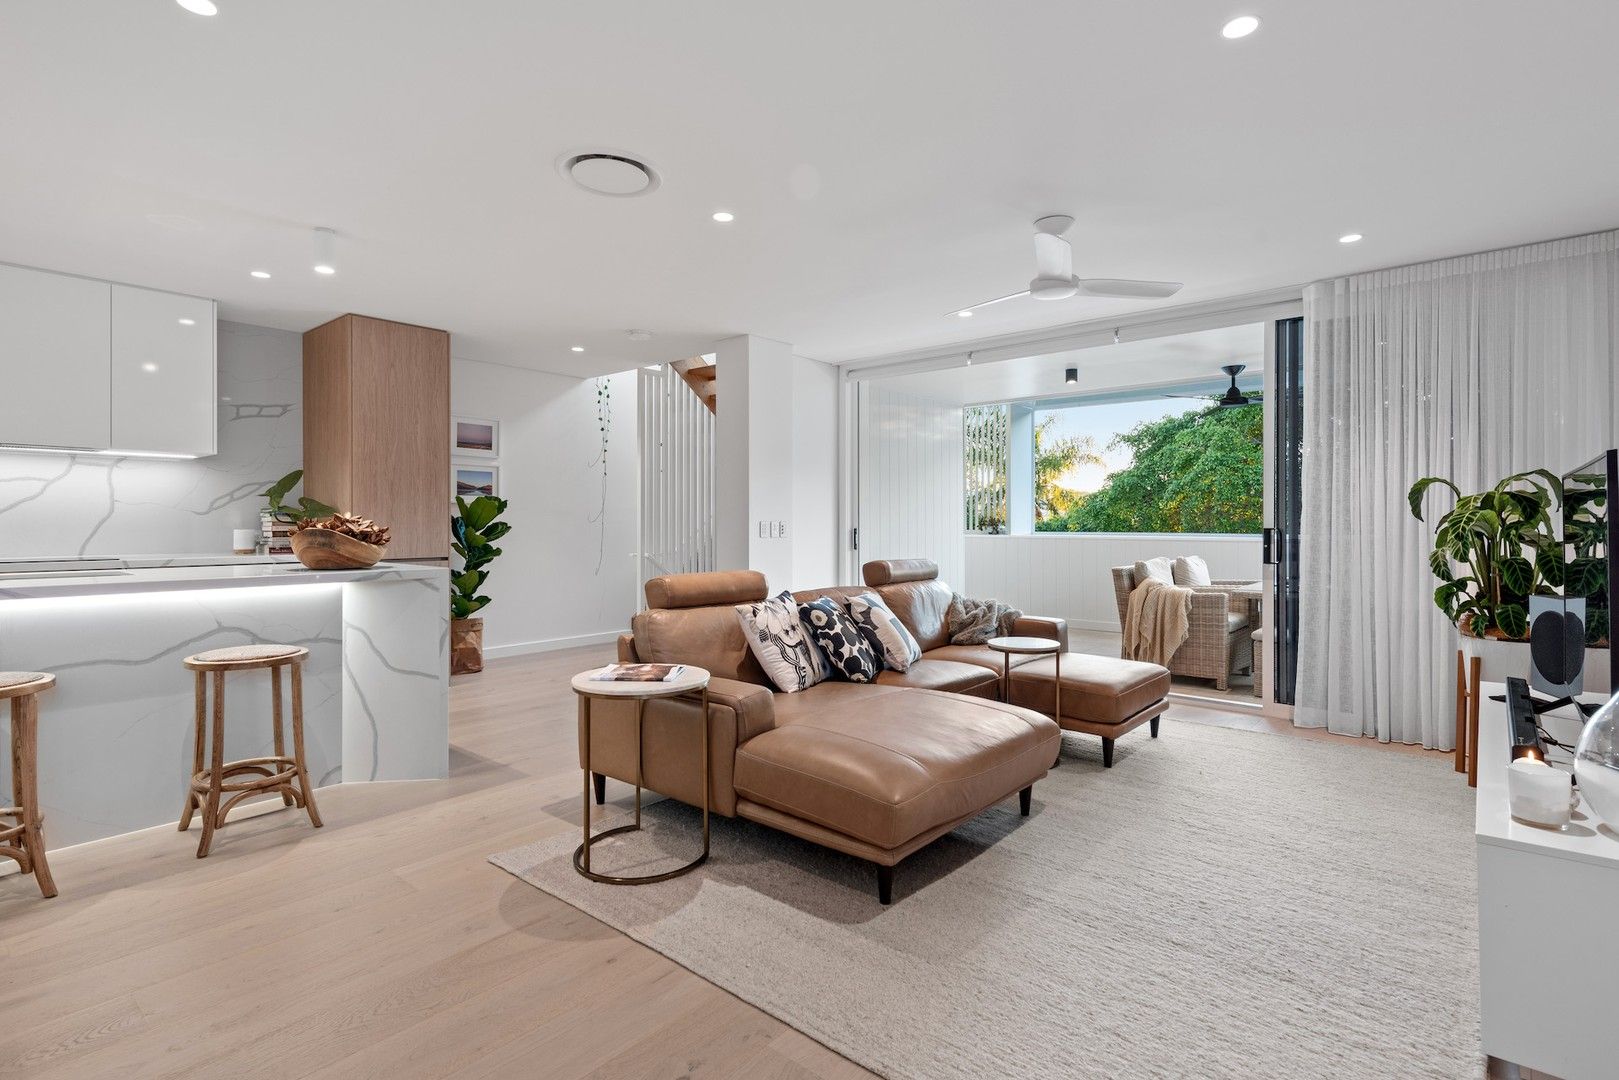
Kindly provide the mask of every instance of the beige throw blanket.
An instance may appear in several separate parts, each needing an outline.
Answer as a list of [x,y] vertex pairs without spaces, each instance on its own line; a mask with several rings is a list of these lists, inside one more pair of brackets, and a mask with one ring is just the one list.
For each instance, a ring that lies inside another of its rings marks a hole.
[[1165,583],[1148,577],[1129,594],[1124,630],[1123,654],[1125,658],[1168,666],[1171,658],[1188,636],[1193,590]]

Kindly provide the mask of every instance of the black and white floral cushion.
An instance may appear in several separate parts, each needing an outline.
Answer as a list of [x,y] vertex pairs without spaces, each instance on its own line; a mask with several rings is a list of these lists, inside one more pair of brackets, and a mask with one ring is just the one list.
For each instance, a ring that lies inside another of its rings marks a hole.
[[849,603],[849,615],[868,642],[883,658],[885,666],[897,671],[906,671],[913,662],[921,658],[922,651],[916,639],[880,597],[876,593],[866,592],[851,597]]
[[858,683],[870,683],[882,669],[882,661],[855,623],[836,600],[829,597],[821,597],[800,605],[799,612],[815,643],[831,665],[834,677]]
[[800,621],[798,608],[790,593],[785,592],[761,602],[735,606],[738,618],[753,654],[779,690],[790,693],[805,689],[825,679],[823,661]]

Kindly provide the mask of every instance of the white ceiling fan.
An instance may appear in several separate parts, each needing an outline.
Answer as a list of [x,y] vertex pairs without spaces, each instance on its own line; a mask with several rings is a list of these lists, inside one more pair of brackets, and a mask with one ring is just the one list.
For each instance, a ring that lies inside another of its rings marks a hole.
[[1026,296],[1041,300],[1061,300],[1075,296],[1125,298],[1162,298],[1171,296],[1183,288],[1180,282],[1095,278],[1078,278],[1072,272],[1072,247],[1064,235],[1075,221],[1069,215],[1049,215],[1036,219],[1034,241],[1036,274],[1026,289],[956,310],[950,313],[964,318],[981,308]]

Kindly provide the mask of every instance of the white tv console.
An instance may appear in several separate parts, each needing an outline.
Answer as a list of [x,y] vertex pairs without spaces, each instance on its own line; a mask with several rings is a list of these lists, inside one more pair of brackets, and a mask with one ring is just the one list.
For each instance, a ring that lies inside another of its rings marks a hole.
[[[1475,828],[1477,849],[1482,1044],[1485,1053],[1506,1063],[1536,1069],[1566,1080],[1610,1080],[1619,1074],[1619,831],[1601,822],[1583,801],[1565,832],[1526,825],[1510,817],[1506,782],[1508,757],[1506,704],[1490,699],[1505,691],[1499,683],[1481,686]],[[1543,725],[1555,738],[1573,745],[1582,726],[1569,709],[1543,715]],[[1568,770],[1570,755],[1551,748],[1549,760]]]

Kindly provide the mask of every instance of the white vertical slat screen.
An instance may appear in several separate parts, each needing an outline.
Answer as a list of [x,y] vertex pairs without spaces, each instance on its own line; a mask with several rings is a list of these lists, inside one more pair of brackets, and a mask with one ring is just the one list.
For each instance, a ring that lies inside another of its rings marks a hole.
[[673,368],[666,364],[656,370],[642,369],[639,374],[639,449],[641,461],[641,560],[641,581],[664,574],[709,571],[715,567],[713,486],[714,448],[713,415]]

